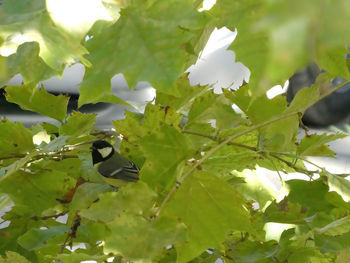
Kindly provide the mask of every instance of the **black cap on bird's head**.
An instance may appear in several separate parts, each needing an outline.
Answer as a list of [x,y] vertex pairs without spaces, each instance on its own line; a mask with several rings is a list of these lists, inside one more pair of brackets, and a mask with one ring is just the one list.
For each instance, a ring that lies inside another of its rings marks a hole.
[[111,144],[104,140],[95,140],[90,148],[92,155],[93,160],[93,164],[95,164],[106,160],[110,158],[114,153],[114,149],[112,145]]

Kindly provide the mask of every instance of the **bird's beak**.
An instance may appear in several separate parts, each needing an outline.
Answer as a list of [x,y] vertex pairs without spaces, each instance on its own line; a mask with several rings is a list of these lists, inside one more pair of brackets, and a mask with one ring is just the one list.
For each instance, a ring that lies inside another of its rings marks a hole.
[[96,149],[96,148],[92,146],[88,149],[90,149],[90,151],[92,151]]

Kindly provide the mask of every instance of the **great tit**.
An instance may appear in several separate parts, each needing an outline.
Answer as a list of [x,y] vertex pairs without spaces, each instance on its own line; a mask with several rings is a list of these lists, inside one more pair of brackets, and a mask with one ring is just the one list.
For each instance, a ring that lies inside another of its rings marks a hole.
[[124,157],[116,151],[114,149],[112,145],[106,141],[102,140],[98,140],[92,143],[91,150],[93,164],[95,168],[102,176],[105,181],[109,184],[113,186],[118,187],[122,186],[130,182],[134,182],[139,179],[138,174],[140,170],[138,166]]

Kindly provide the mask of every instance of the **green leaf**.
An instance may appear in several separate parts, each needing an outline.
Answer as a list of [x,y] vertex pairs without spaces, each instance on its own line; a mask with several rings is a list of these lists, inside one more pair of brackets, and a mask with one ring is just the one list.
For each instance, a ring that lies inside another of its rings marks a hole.
[[268,89],[265,84],[265,86],[259,87],[260,82],[264,75],[268,62],[270,51],[270,42],[268,33],[266,31],[256,32],[245,31],[244,29],[238,29],[238,34],[234,42],[230,45],[229,49],[233,50],[236,55],[236,61],[241,62],[250,70],[251,74],[249,78],[249,86],[253,93],[253,95],[258,97],[264,93]]
[[271,188],[266,185],[264,177],[259,176],[259,174],[253,171],[246,170],[241,173],[237,172],[235,177],[231,179],[242,179],[243,183],[238,184],[234,186],[236,190],[242,194],[247,200],[253,200],[259,203],[259,209],[263,209],[268,202],[276,198],[276,194]]
[[0,157],[9,156],[19,154],[23,154],[30,151],[34,149],[34,145],[32,140],[32,136],[31,132],[27,129],[20,123],[13,123],[5,119],[0,122]]
[[10,176],[9,176],[0,182],[0,191],[9,195],[12,200],[22,215],[40,215],[43,211],[52,207],[58,204],[56,199],[62,197],[67,192],[74,187],[75,181],[73,178],[66,176],[66,173],[53,170],[41,170],[43,171],[29,172],[18,171]]
[[159,132],[161,126],[165,123],[179,130],[179,125],[181,121],[181,115],[172,108],[166,107],[159,105],[154,105],[149,102],[146,106],[144,114],[129,112],[128,110],[126,113],[126,119],[113,121],[113,125],[115,126],[117,132],[123,135],[123,139],[120,146],[120,150],[127,158],[131,160],[139,166],[142,167],[145,160],[143,151],[140,146],[141,140],[144,136]]
[[62,235],[69,231],[69,227],[64,225],[60,226],[54,226],[50,227],[47,229],[32,229],[27,232],[18,239],[18,243],[23,247],[29,250],[34,250],[41,247],[45,245],[46,241],[53,237],[57,235]]
[[[262,243],[261,242],[246,240],[243,242],[237,242],[237,244],[233,246],[236,253],[237,255],[238,253],[237,261],[240,262],[253,262],[262,263],[265,261],[261,261],[265,258],[266,259],[270,258],[270,256],[276,248],[277,245],[275,241],[270,241]],[[228,255],[232,255],[236,260],[236,257],[229,248],[227,251]],[[265,262],[271,262],[270,260],[269,260]],[[235,244],[235,241],[233,241],[233,244]]]
[[322,180],[306,181],[293,179],[286,182],[287,185],[290,191],[287,199],[291,202],[301,204],[307,211],[307,215],[310,216],[316,213],[321,211],[328,212],[335,207],[326,201],[326,194],[329,190],[328,186],[321,181]]
[[[121,10],[119,19],[115,24],[96,34],[92,40],[88,41],[87,45],[90,53],[88,59],[93,63],[93,68],[87,70],[83,82],[80,87],[80,91],[79,106],[90,102],[101,96],[105,92],[109,92],[111,87],[110,82],[111,77],[118,73],[123,73],[130,87],[134,87],[139,81],[147,81],[155,88],[169,94],[174,94],[175,83],[177,79],[186,69],[184,65],[186,61],[187,57],[183,47],[186,42],[190,41],[193,36],[191,29],[196,29],[201,26],[204,16],[194,10],[191,3],[187,1],[176,1],[173,0],[165,2],[151,2],[149,6],[141,5],[134,7],[131,6]],[[131,57],[135,60],[131,64]]]
[[338,133],[334,134],[330,134],[324,133],[322,134],[312,134],[308,136],[305,136],[300,142],[297,149],[297,154],[303,156],[315,156],[334,157],[336,153],[329,149],[329,147],[325,144],[332,141],[346,137],[346,134]]
[[[318,6],[318,12],[314,19],[319,22],[317,25],[316,37],[316,50],[317,60],[322,68],[334,76],[338,76],[346,78],[349,78],[349,73],[346,69],[345,60],[345,53],[347,52],[344,48],[349,41],[350,28],[345,24],[344,25],[342,18],[350,13],[350,6],[349,2],[345,0],[341,0],[335,5],[332,3],[328,2]],[[318,17],[323,17],[322,21],[316,18]]]
[[[80,43],[81,39],[72,36],[54,24],[46,8],[46,2],[42,0],[33,0],[35,1],[23,0],[19,1],[15,0],[8,0],[1,6],[0,11],[2,15],[0,19],[0,36],[5,39],[4,46],[12,47],[16,47],[26,41],[37,41],[40,46],[40,50],[39,55],[47,65],[54,69],[63,72],[63,63],[73,63],[76,57],[86,65],[89,65],[88,61],[82,56],[88,52]],[[11,40],[17,36],[24,40],[16,42]]]
[[338,236],[333,236],[325,235],[315,234],[315,242],[316,246],[320,248],[324,253],[331,252],[340,251],[348,247],[347,244],[350,237],[350,231],[346,233]]
[[27,259],[18,253],[16,252],[11,251],[7,251],[6,254],[6,258],[2,258],[0,255],[0,262],[3,263],[10,263],[14,262],[19,263],[31,263]]
[[306,87],[298,91],[296,95],[288,108],[287,112],[297,111],[303,113],[308,108],[318,101],[319,101],[321,96],[330,91],[331,81],[332,77],[330,74],[326,73],[322,73],[317,76],[316,81],[311,87]]
[[[260,147],[275,151],[291,151],[295,148],[294,143],[298,132],[299,122],[297,112],[295,112],[295,116],[283,117],[291,113],[284,96],[279,95],[269,100],[266,95],[254,98],[250,93],[249,86],[245,85],[233,93],[226,91],[224,95],[237,105],[249,118],[253,124],[260,124],[270,120],[273,118],[280,117],[281,119],[274,122],[259,129],[259,145]],[[285,127],[282,130],[281,127]]]
[[175,180],[178,173],[176,172],[179,165],[185,160],[191,156],[192,151],[191,144],[187,137],[181,133],[175,128],[165,124],[160,127],[160,131],[152,135],[146,136],[141,140],[141,146],[147,159],[141,171],[141,180],[145,182],[153,188],[151,189],[158,188],[163,189],[171,185]]
[[233,171],[242,171],[245,169],[254,169],[257,163],[258,154],[255,152],[250,150],[244,149],[237,147],[228,146],[224,146],[214,154],[209,157],[203,164],[203,166],[207,170],[213,173],[217,173],[219,177],[220,176],[229,173]]
[[100,96],[95,98],[96,99],[91,99],[90,103],[96,103],[100,102],[111,103],[123,105],[131,107],[133,107],[132,105],[122,99],[111,93],[104,93]]
[[184,222],[188,229],[188,242],[179,244],[176,248],[178,254],[178,258],[177,262],[187,262],[199,255],[207,249],[213,247],[219,247],[224,240],[227,233],[231,230],[247,231],[250,227],[248,212],[243,208],[244,200],[241,195],[232,188],[226,183],[214,175],[204,172],[196,171],[193,175],[189,176],[183,183],[171,199],[164,209],[163,214],[173,216],[178,218]]
[[134,113],[126,110],[125,119],[120,120],[116,120],[112,122],[115,128],[117,133],[123,134],[123,139],[120,145],[120,150],[122,154],[130,160],[131,160],[140,167],[141,167],[144,162],[144,158],[143,153],[140,146],[140,141],[142,137],[146,134],[146,128],[142,124],[144,120],[144,115],[139,113]]
[[188,138],[194,146],[194,148],[199,149],[204,148],[202,147],[206,145],[210,142],[211,143],[207,137],[199,136],[195,134],[191,134],[191,132],[195,132],[194,133],[207,135],[215,137],[216,133],[215,134],[216,130],[210,123],[195,123],[191,124],[186,124],[185,129],[184,127],[184,132]]
[[334,221],[327,225],[321,228],[315,229],[315,232],[319,234],[323,234],[331,236],[334,236],[341,235],[350,231],[350,216],[345,216],[347,217],[344,217]]
[[69,137],[70,136],[66,136],[62,135],[54,139],[49,143],[43,147],[43,150],[51,152],[56,151],[58,151],[62,149],[66,144]]
[[17,47],[17,52],[4,59],[6,63],[6,74],[0,77],[0,86],[4,85],[8,80],[18,73],[20,73],[23,78],[23,81],[25,85],[32,83],[36,84],[43,80],[45,80],[55,75],[58,75],[63,72],[63,68],[54,70],[47,65],[39,56],[40,48],[38,42],[26,42]]
[[188,114],[188,120],[186,125],[190,125],[196,123],[207,123],[213,119],[217,120],[215,126],[220,129],[231,128],[235,126],[245,122],[243,118],[233,110],[231,102],[226,98],[222,95],[218,95],[213,92],[213,90],[210,90],[205,93],[197,97],[192,104],[191,108]]
[[73,137],[77,137],[88,134],[94,129],[95,125],[96,118],[96,114],[86,114],[79,112],[75,111],[68,117],[67,122],[60,126],[59,131],[60,135],[67,135]]
[[345,263],[349,262],[350,258],[350,250],[349,248],[345,248],[341,251],[338,252],[340,253],[337,253],[336,263]]
[[10,206],[12,202],[8,195],[4,194],[0,194],[0,210],[3,211],[4,211],[6,207]]
[[[110,231],[105,223],[100,222],[96,222],[82,219],[81,224],[77,233],[76,240],[76,242],[81,242],[89,245],[93,247],[95,247],[96,243],[100,243],[102,239],[103,240],[108,236],[110,235]],[[95,250],[102,250],[101,246]],[[96,254],[96,251],[92,252]]]
[[98,262],[106,262],[106,260],[110,257],[107,255],[92,255],[85,253],[79,253],[73,252],[75,253],[65,254],[58,254],[57,257],[54,258],[63,261],[61,262],[70,263],[80,263],[84,261],[90,261],[94,260]]
[[23,86],[8,86],[5,88],[6,94],[6,99],[10,102],[18,104],[22,109],[36,112],[40,114],[48,116],[57,120],[62,121],[66,117],[67,107],[69,99],[68,97],[61,95],[56,96],[48,93],[42,88],[37,89],[32,86],[21,85]]
[[70,209],[73,210],[80,210],[90,206],[95,202],[98,200],[99,193],[100,194],[109,190],[111,190],[111,187],[107,184],[102,184],[86,182],[78,187],[70,204]]
[[232,29],[236,27],[240,28],[241,27],[248,27],[251,23],[259,18],[263,15],[264,1],[260,0],[250,0],[243,2],[239,2],[227,0],[218,0],[214,7],[208,11],[212,15],[216,17],[218,21],[217,21],[220,27],[225,26]]
[[149,214],[153,205],[155,201],[156,194],[144,183],[140,181],[140,182],[129,184],[119,189],[118,192],[110,192],[104,193],[99,195],[99,202],[92,204],[90,208],[82,210],[80,213],[80,215],[91,220],[106,222],[109,222],[119,217],[122,213],[127,212],[128,214],[143,215],[145,216]]
[[144,120],[143,124],[142,124],[145,129],[147,134],[150,134],[150,132],[154,133],[155,131],[159,131],[161,127],[164,123],[173,127],[177,129],[178,130],[180,130],[179,125],[181,121],[182,116],[176,111],[174,109],[165,107],[160,105],[154,105],[150,103],[149,102],[146,106],[144,113]]
[[179,222],[175,219],[162,216],[156,219],[150,221],[140,216],[132,216],[126,213],[107,224],[113,234],[106,238],[104,250],[105,253],[111,253],[120,254],[128,260],[136,261],[151,262],[154,258],[160,254],[164,247],[175,244],[179,242],[184,242],[186,239],[184,224]]
[[286,224],[305,224],[304,217],[305,219],[307,215],[306,212],[308,211],[299,204],[297,204],[290,202],[288,202],[288,198],[286,198],[278,203],[275,201],[269,205],[266,209],[264,213],[264,218],[265,222],[274,222]]
[[331,263],[325,259],[325,255],[321,254],[317,247],[315,247],[311,241],[313,237],[311,232],[306,233],[296,234],[295,228],[289,229],[284,231],[281,236],[278,249],[276,255],[279,261],[286,261],[296,263],[302,262],[303,263],[315,262],[326,263]]
[[35,156],[41,152],[35,151],[26,155],[25,157],[21,158],[14,162],[10,165],[9,166],[2,169],[0,169],[0,174],[2,171],[6,171],[6,172],[5,176],[2,176],[0,181],[9,176],[10,176],[19,170],[24,166]]
[[177,96],[157,91],[156,104],[167,106],[174,109],[179,111],[188,110],[188,109],[195,98],[200,95],[209,88],[206,86],[201,86],[197,85],[195,86],[191,86],[188,79],[188,74],[183,74],[176,82]]
[[345,56],[348,51],[344,44],[342,46],[335,48],[325,50],[318,56],[317,61],[318,66],[323,69],[327,69],[327,72],[331,74],[332,76],[337,77],[342,77],[348,79],[350,78],[349,70],[347,66]]
[[328,185],[346,200],[350,200],[350,181],[338,175],[329,173],[330,172],[324,171],[321,173],[326,176],[328,180]]
[[236,56],[236,60],[241,62],[248,67],[251,73],[249,81],[251,90],[253,91],[253,96],[260,96],[267,89],[266,86],[262,87],[259,87],[262,77],[264,76],[270,55],[270,39],[269,32],[266,30],[254,27],[256,21],[259,21],[265,14],[265,5],[264,1],[258,0],[252,0],[241,2],[237,1],[219,0],[209,12],[217,18],[219,27],[225,26],[232,30],[236,29],[238,33],[236,38],[229,48],[235,52]]
[[[306,3],[300,0],[286,3],[282,1],[257,1],[253,0],[241,2],[222,0],[217,2],[213,9],[208,11],[216,16],[220,26],[236,27],[238,33],[237,38],[229,48],[235,51],[237,59],[247,66],[251,72],[249,83],[253,98],[257,98],[273,85],[282,84],[297,70],[316,60],[321,63],[321,67],[329,72],[334,76],[350,76],[346,69],[344,53],[344,45],[349,42],[349,27],[342,22],[341,17],[346,17],[349,13],[349,5],[347,1],[340,1],[336,4],[328,2],[321,5],[322,1],[317,0]],[[318,17],[323,17],[322,23]]]

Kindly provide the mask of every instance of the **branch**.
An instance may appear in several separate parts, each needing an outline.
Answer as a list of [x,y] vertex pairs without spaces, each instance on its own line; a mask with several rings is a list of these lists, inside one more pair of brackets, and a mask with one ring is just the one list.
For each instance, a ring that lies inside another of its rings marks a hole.
[[216,152],[224,146],[226,145],[233,140],[246,134],[275,122],[284,119],[291,117],[299,113],[297,112],[291,112],[286,114],[274,117],[269,120],[259,124],[253,126],[247,129],[236,134],[232,135],[227,138],[210,150],[197,162],[180,178],[177,181],[177,182],[171,189],[163,201],[158,209],[155,214],[156,217],[158,217],[161,211],[170,198],[174,193],[176,190],[190,174],[206,160]]
[[[54,153],[46,153],[35,155],[29,162],[34,160],[38,160],[43,158],[47,158],[55,160],[59,159],[78,158],[78,156],[77,155],[67,154],[61,154],[57,152],[52,152]],[[27,154],[15,154],[11,155],[3,157],[0,158],[0,162],[2,160],[12,159],[16,158],[17,159],[23,158],[27,156]]]
[[69,240],[69,244],[72,248],[72,244],[73,240],[76,236],[77,231],[79,226],[80,226],[81,221],[81,217],[79,216],[78,212],[76,212],[73,221],[73,223],[68,233],[67,234],[66,238],[64,242],[61,246],[60,253],[64,253],[63,252]]
[[271,156],[286,164],[288,166],[294,169],[295,171],[306,174],[311,178],[314,174],[320,172],[318,171],[310,171],[296,166],[292,163],[286,160],[285,160],[277,155],[273,153],[270,153]]
[[23,158],[27,155],[25,154],[12,154],[14,155],[5,156],[0,158],[0,161],[4,160],[18,158],[16,159],[20,158]]
[[[68,145],[64,147],[63,148],[61,151],[57,151],[56,153],[61,153],[74,150],[80,147],[85,145],[89,145],[93,143],[95,140],[96,139],[88,141],[87,141],[80,143],[72,145]],[[109,137],[113,137],[118,135],[116,132],[112,131],[97,131],[99,132],[94,132],[89,134],[95,136],[102,135],[104,136],[97,138],[100,140],[102,140]]]
[[57,219],[58,217],[63,216],[69,212],[67,211],[66,211],[53,215],[44,216],[40,217],[36,216],[31,217],[31,219],[36,220],[45,220],[53,218]]

